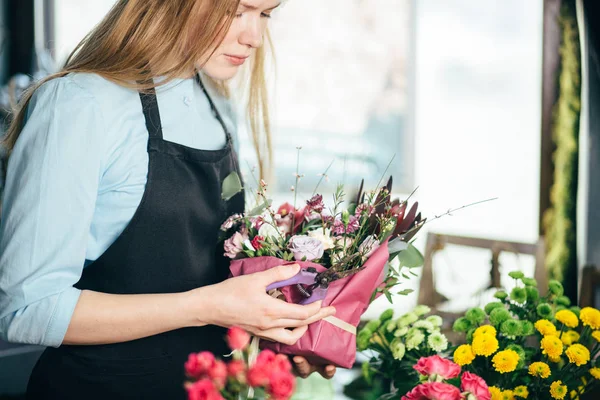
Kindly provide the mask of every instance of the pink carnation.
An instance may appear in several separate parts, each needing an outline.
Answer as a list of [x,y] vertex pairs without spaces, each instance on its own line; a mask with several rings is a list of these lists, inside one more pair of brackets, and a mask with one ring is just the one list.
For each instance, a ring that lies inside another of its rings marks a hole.
[[475,396],[475,400],[491,400],[491,395],[488,386],[484,380],[480,377],[472,373],[468,372],[464,372],[461,378],[461,387],[464,392],[467,392],[474,396]]
[[444,380],[455,378],[460,374],[461,368],[459,365],[451,361],[438,356],[438,355],[427,357],[422,357],[413,368],[421,374],[430,377],[430,380],[434,381],[440,378]]
[[223,400],[223,398],[217,389],[214,385],[213,382],[208,379],[203,379],[192,384],[186,387],[188,395],[188,400]]
[[462,396],[460,390],[456,387],[449,384],[438,382],[429,382],[417,386],[411,391],[401,398],[404,400],[461,400]]
[[348,234],[354,232],[360,228],[360,224],[358,219],[354,215],[350,215],[348,225],[344,227],[344,223],[339,219],[335,219],[333,227],[333,233],[336,235]]
[[185,369],[188,376],[192,377],[199,378],[203,375],[208,373],[209,369],[212,368],[215,363],[215,358],[213,354],[209,352],[204,351],[204,352],[190,354],[186,363],[185,364]]
[[250,341],[250,336],[247,332],[240,328],[235,326],[228,329],[227,335],[227,341],[230,349],[235,350],[242,350],[246,348]]

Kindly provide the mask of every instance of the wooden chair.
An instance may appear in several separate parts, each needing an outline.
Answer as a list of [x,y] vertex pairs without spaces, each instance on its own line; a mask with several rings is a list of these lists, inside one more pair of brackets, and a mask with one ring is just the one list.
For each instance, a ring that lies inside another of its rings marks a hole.
[[534,277],[538,282],[541,295],[547,289],[547,277],[544,266],[545,254],[545,248],[543,238],[541,238],[534,244],[488,239],[450,235],[430,232],[427,237],[422,274],[418,299],[418,304],[427,305],[437,314],[443,317],[447,328],[451,327],[455,319],[460,317],[463,313],[439,311],[438,307],[447,299],[436,290],[435,279],[433,272],[433,257],[436,252],[444,250],[447,245],[453,245],[484,249],[488,249],[491,253],[490,287],[501,288],[500,264],[499,259],[502,252],[530,255],[535,257],[535,268]]

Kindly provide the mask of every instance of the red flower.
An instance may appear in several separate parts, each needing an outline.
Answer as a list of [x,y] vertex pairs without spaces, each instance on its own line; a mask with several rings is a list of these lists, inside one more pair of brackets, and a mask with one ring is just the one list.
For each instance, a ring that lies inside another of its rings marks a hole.
[[270,369],[268,364],[262,364],[257,362],[256,364],[251,367],[248,371],[247,375],[247,379],[250,386],[255,387],[265,387],[269,384],[270,378]]
[[227,377],[227,367],[225,363],[218,359],[208,371],[208,375],[213,381],[218,388],[223,388],[225,385]]
[[275,371],[271,376],[270,385],[269,383],[268,392],[275,400],[288,400],[292,395],[294,391],[295,385],[295,379],[293,375],[289,372],[279,371]]
[[294,207],[290,204],[286,202],[280,206],[277,212],[277,214],[281,215],[283,217],[293,212],[294,212]]
[[300,228],[304,221],[305,217],[307,213],[306,207],[303,208],[299,210],[297,210],[294,214],[294,225],[292,230],[292,234],[293,234],[297,233],[300,229]]
[[418,363],[412,367],[421,374],[429,376],[433,382],[439,378],[441,378],[445,380],[455,378],[460,374],[461,368],[459,365],[451,361],[440,357],[436,355],[428,357],[421,357],[418,362]]
[[472,395],[475,396],[475,400],[491,400],[491,395],[488,386],[484,380],[480,377],[472,373],[468,372],[464,372],[461,378],[461,387],[464,392],[468,392]]
[[207,373],[214,364],[215,363],[215,359],[213,354],[205,351],[205,352],[195,353],[189,354],[188,360],[185,364],[185,369],[188,376],[198,378]]
[[324,207],[323,199],[322,195],[318,194],[317,194],[307,201],[307,208],[311,211],[313,211],[317,213],[321,213],[323,211]]
[[213,382],[208,379],[203,379],[186,387],[188,395],[188,400],[224,400],[219,392],[214,385]]
[[230,349],[235,350],[241,350],[245,349],[248,345],[250,341],[250,336],[247,332],[242,329],[238,327],[231,327],[227,333],[227,341]]
[[242,360],[233,360],[227,365],[228,375],[234,379],[243,383],[244,383],[245,379],[246,365]]
[[259,353],[256,360],[256,364],[271,364],[275,359],[276,355],[273,351],[266,349],[268,350],[264,350]]
[[402,397],[402,400],[461,400],[462,396],[458,388],[449,384],[438,382],[432,382],[419,385]]
[[292,366],[287,356],[283,354],[277,354],[272,362],[274,365],[274,369],[278,371],[282,371],[289,372],[292,370]]
[[262,242],[264,242],[265,238],[261,236],[255,236],[252,240],[251,242],[252,246],[255,250],[258,250],[262,248],[263,247]]

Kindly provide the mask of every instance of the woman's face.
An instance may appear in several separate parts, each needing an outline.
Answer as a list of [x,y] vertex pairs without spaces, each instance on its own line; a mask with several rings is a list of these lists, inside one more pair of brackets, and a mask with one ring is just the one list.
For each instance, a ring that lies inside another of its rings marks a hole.
[[281,0],[241,0],[234,19],[230,28],[224,38],[222,42],[202,68],[203,72],[212,78],[218,80],[227,80],[233,78],[243,64],[249,61],[248,59],[263,43],[264,36],[271,13],[280,5]]

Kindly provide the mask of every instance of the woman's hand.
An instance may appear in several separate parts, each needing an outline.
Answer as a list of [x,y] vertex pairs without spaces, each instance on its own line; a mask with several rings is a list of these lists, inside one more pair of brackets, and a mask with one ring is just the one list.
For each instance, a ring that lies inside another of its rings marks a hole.
[[192,291],[198,311],[200,324],[212,324],[225,327],[238,326],[259,337],[289,345],[294,345],[307,330],[308,325],[321,319],[335,314],[335,307],[329,307],[321,308],[321,301],[306,305],[291,304],[269,296],[266,292],[266,288],[272,283],[288,279],[296,275],[300,269],[298,264],[275,267],[262,272],[231,278],[217,284],[200,288]]
[[304,357],[298,356],[292,356],[292,364],[294,368],[294,371],[299,377],[306,378],[311,374],[316,371],[322,376],[327,379],[332,379],[336,372],[336,368],[334,365],[318,366],[313,365],[308,362]]

